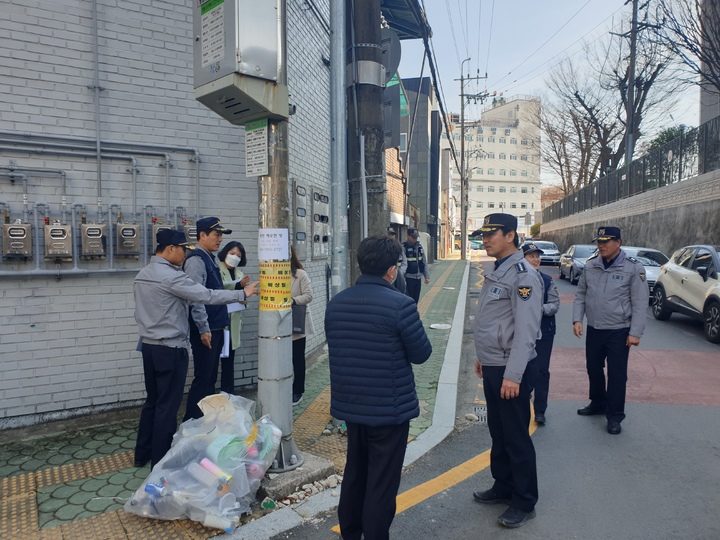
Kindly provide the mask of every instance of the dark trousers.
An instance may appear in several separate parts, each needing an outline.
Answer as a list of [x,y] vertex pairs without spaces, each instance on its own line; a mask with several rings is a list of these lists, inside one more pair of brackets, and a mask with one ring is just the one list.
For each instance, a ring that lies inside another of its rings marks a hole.
[[550,358],[554,340],[554,335],[551,335],[536,341],[535,349],[537,354],[536,358],[530,363],[534,363],[533,383],[534,389],[534,401],[533,399],[534,409],[536,414],[540,413],[544,414],[547,408],[550,374],[549,370]]
[[[609,421],[620,422],[625,418],[624,408],[626,393],[627,372],[629,349],[626,344],[629,333],[629,328],[610,330],[598,330],[588,325],[586,343],[586,364],[589,381],[589,397],[593,406],[606,407],[606,416]],[[604,371],[607,364],[607,385]]]
[[172,438],[177,428],[177,415],[182,400],[189,361],[187,349],[156,345],[142,344],[142,353],[145,385],[147,396],[141,412],[135,451],[135,460],[142,462],[150,461],[153,467],[164,457],[171,445]]
[[205,397],[214,394],[218,373],[220,356],[224,340],[223,329],[211,330],[211,348],[206,347],[200,340],[200,334],[195,330],[191,328],[190,337],[191,348],[193,353],[194,377],[188,395],[185,415],[183,421],[193,418],[199,418],[203,415],[197,404]]
[[234,368],[235,358],[235,352],[231,347],[227,358],[221,358],[221,373],[220,377],[221,383],[220,390],[229,394],[234,394],[235,388],[235,372]]
[[347,422],[347,457],[338,509],[338,515],[342,539],[347,540],[387,540],[389,536],[389,529],[395,515],[396,507],[396,498],[399,486],[409,430],[409,420],[399,425],[381,426],[369,426]]
[[303,338],[292,340],[292,358],[294,378],[293,377],[292,391],[293,395],[302,395],[305,391],[305,382],[306,360],[305,354],[306,346],[306,339],[304,336]]
[[483,375],[484,389],[487,406],[488,427],[492,438],[491,461],[491,471],[494,481],[493,489],[499,496],[511,498],[511,507],[527,512],[533,511],[538,498],[538,492],[535,450],[529,433],[530,413],[530,391],[534,366],[528,365],[522,380],[518,397],[511,399],[501,399],[500,394],[505,366],[483,366]]
[[406,294],[412,298],[417,304],[420,296],[422,279],[406,278]]

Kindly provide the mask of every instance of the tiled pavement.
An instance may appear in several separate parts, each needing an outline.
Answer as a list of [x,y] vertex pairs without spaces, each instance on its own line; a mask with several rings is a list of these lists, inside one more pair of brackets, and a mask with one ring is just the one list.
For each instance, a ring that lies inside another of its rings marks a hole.
[[[36,437],[30,437],[0,445],[0,539],[33,539],[74,540],[79,538],[108,539],[161,538],[207,538],[221,533],[189,521],[154,521],[124,514],[122,503],[140,486],[149,470],[131,467],[138,418],[128,419]],[[433,274],[430,285],[423,285],[421,299],[418,308],[433,346],[433,354],[426,363],[414,367],[421,414],[410,423],[410,438],[415,438],[431,425],[438,379],[450,330],[431,329],[430,324],[451,324],[465,266],[461,260],[437,261],[431,268]],[[307,371],[305,400],[295,407],[294,439],[299,449],[331,460],[339,472],[344,468],[345,440],[341,434],[321,435],[331,420],[329,412],[329,373],[326,355],[321,355]]]

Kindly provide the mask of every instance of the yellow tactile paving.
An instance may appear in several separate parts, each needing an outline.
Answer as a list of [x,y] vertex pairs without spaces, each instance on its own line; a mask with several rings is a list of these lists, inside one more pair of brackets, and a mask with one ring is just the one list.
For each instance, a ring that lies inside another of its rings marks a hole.
[[90,539],[97,540],[101,539],[126,538],[126,536],[116,512],[111,512],[87,518],[74,521],[49,530],[59,529],[62,534],[63,540],[68,539]]
[[435,282],[429,290],[418,303],[418,310],[422,318],[423,317],[448,278],[451,274],[456,266],[457,262],[453,262],[448,267]]
[[11,539],[24,538],[38,531],[38,515],[36,501],[35,492],[30,492],[0,499],[0,538],[5,539]]
[[47,487],[69,482],[86,478],[87,474],[84,463],[73,463],[41,470],[34,473],[37,489],[41,489]]
[[102,474],[108,473],[130,468],[133,466],[134,452],[129,451],[119,454],[112,454],[88,461],[82,463],[85,469],[86,477],[98,476]]
[[185,540],[191,537],[188,530],[178,521],[145,520],[146,524],[146,528],[127,532],[127,540]]
[[204,540],[210,537],[216,536],[224,533],[225,532],[218,529],[207,528],[200,524],[200,523],[188,520],[181,520],[177,522],[183,527],[185,534],[184,538],[191,540]]
[[4,498],[29,492],[36,491],[37,487],[35,477],[35,473],[29,473],[3,478],[0,481],[0,498]]

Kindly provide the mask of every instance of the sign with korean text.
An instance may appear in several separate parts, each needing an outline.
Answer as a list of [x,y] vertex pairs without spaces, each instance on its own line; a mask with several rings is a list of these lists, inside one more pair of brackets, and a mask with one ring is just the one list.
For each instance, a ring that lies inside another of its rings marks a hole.
[[264,176],[268,174],[268,138],[267,134],[268,124],[267,118],[245,123],[246,174],[247,177],[258,176]]

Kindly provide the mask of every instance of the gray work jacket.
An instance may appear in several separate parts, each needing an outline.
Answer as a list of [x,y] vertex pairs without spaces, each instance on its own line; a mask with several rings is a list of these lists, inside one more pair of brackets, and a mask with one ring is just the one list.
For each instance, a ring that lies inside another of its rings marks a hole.
[[598,255],[588,259],[580,278],[573,305],[573,322],[583,322],[583,316],[587,316],[587,324],[596,329],[613,329],[630,328],[629,335],[640,338],[644,332],[649,293],[643,265],[635,259],[628,256],[621,250],[612,265],[605,270],[602,258]]
[[474,336],[477,358],[483,366],[507,366],[504,375],[506,379],[520,383],[528,362],[536,357],[535,342],[541,337],[540,322],[543,311],[543,285],[539,275],[524,259],[522,252],[518,251],[509,257],[495,270],[485,277],[480,293],[474,324]]
[[188,309],[191,302],[215,305],[227,304],[245,300],[245,293],[241,290],[210,290],[190,279],[181,268],[174,265],[162,257],[153,255],[149,264],[140,271],[134,281],[135,317],[139,330],[140,337],[144,343],[155,344],[184,348],[189,346],[189,326]]

